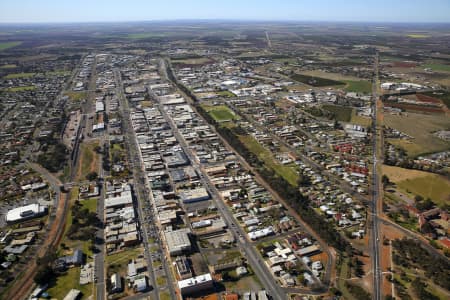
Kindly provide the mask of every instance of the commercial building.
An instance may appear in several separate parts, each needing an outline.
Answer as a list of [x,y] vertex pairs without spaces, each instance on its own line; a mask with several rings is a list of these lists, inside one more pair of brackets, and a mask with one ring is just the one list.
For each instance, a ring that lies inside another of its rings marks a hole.
[[179,191],[179,197],[182,199],[183,203],[190,203],[207,200],[210,199],[210,196],[206,189],[202,187],[199,187],[194,189],[184,190]]
[[6,222],[9,223],[21,222],[22,221],[38,217],[45,215],[47,212],[47,206],[43,206],[39,204],[32,204],[28,205],[16,208],[9,211],[8,212],[6,216]]
[[189,237],[189,233],[191,232],[187,229],[178,229],[180,230],[169,231],[165,231],[164,234],[168,250],[170,255],[173,256],[179,255],[186,251],[190,251],[191,249],[191,243]]
[[201,275],[191,278],[179,281],[178,282],[178,286],[182,295],[184,296],[187,295],[198,293],[198,292],[208,290],[213,288],[213,282],[212,277],[210,273],[206,273],[206,274]]

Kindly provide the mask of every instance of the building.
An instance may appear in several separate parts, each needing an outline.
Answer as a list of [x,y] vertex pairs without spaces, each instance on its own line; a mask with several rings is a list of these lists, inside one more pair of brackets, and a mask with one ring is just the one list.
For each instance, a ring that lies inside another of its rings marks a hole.
[[194,294],[203,291],[208,290],[213,288],[213,282],[212,277],[210,273],[206,273],[206,274],[201,275],[191,278],[179,281],[178,282],[178,286],[182,295],[184,295],[182,296]]
[[123,290],[121,278],[119,274],[118,273],[114,273],[111,277],[111,293],[117,293],[122,291]]
[[207,200],[210,199],[210,195],[204,187],[197,187],[199,188],[192,189],[188,189],[179,191],[179,196],[183,202],[184,203],[190,203]]
[[46,214],[47,212],[47,206],[43,206],[39,204],[30,204],[28,205],[16,208],[9,210],[6,216],[6,222],[9,223],[14,223],[42,216]]
[[80,291],[76,289],[71,289],[67,295],[65,296],[63,300],[74,300],[78,299],[81,294],[81,291]]
[[177,272],[181,279],[187,279],[192,277],[192,273],[190,268],[189,261],[183,256],[181,256],[176,258],[175,265]]
[[142,278],[138,278],[134,280],[133,287],[136,293],[137,292],[143,292],[147,290],[148,288],[148,286],[147,281],[145,276],[140,277]]
[[180,230],[170,231],[165,231],[164,234],[168,250],[170,255],[173,256],[179,255],[186,251],[190,251],[191,249],[191,243],[189,237],[189,233],[190,233],[189,229],[178,229]]

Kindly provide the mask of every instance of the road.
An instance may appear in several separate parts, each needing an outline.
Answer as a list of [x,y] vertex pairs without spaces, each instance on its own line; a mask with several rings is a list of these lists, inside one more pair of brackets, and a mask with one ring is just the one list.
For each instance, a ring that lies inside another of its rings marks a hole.
[[380,263],[380,244],[378,219],[379,209],[379,202],[380,174],[378,174],[378,137],[380,134],[380,129],[377,125],[378,114],[377,107],[378,96],[377,92],[378,86],[378,52],[375,57],[374,66],[374,75],[372,97],[374,110],[372,123],[373,135],[373,151],[372,190],[372,226],[373,224],[371,240],[373,279],[373,298],[376,300],[381,300],[382,298],[381,284],[382,280],[382,275]]
[[[213,184],[209,181],[208,176],[204,173],[203,169],[197,162],[185,142],[183,137],[179,133],[169,116],[164,111],[160,105],[161,110],[169,119],[169,123],[173,130],[175,136],[191,161],[194,167],[200,171],[201,177],[201,181],[205,187],[209,190],[212,195],[216,205],[227,223],[231,229],[236,241],[238,241],[238,246],[246,256],[255,273],[261,280],[268,293],[275,299],[285,299],[288,292],[293,293],[320,294],[322,291],[311,292],[311,290],[294,288],[281,288],[275,280],[270,271],[265,265],[262,258],[252,245],[253,243],[247,239],[247,233],[238,225],[236,225],[233,217],[227,206],[220,200],[221,198]],[[255,180],[270,192],[276,200],[285,206],[289,213],[299,221],[303,225],[303,229],[311,233],[313,232],[309,226],[302,221],[300,217],[258,174],[216,131],[214,127],[211,128],[221,140],[226,147],[234,153],[243,167],[251,171],[255,174]],[[327,244],[314,234],[312,234],[319,242],[322,248],[327,254],[329,258],[327,265],[327,274],[324,281],[329,283],[331,270],[334,264],[334,258]],[[161,73],[168,79],[165,66],[165,61],[161,59]],[[178,90],[192,106],[195,112],[195,106],[192,105],[192,99],[180,90]],[[171,82],[176,86],[177,82]],[[201,115],[196,112],[201,119]]]

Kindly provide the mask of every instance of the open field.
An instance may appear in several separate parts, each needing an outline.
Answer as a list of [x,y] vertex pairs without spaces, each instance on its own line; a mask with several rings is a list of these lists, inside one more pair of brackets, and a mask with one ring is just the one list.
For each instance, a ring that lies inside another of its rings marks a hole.
[[97,198],[91,198],[83,200],[80,201],[83,208],[85,208],[89,210],[89,212],[96,212],[97,204]]
[[384,122],[385,126],[396,129],[414,138],[412,141],[398,140],[391,140],[393,144],[403,148],[411,158],[419,155],[421,154],[431,153],[450,149],[450,143],[440,139],[432,134],[434,132],[440,130],[448,130],[450,127],[450,118],[445,115],[428,115],[412,113],[402,113],[402,115],[398,115],[384,114]]
[[92,290],[93,284],[81,285],[79,283],[80,270],[79,266],[74,268],[70,268],[65,275],[59,276],[57,278],[55,284],[48,289],[48,293],[52,299],[63,299],[72,288],[80,290],[82,293],[81,299],[87,299],[92,294]]
[[80,101],[87,98],[87,93],[85,92],[81,92],[69,91],[71,92],[66,92],[65,95],[67,95],[70,99],[72,101]]
[[94,150],[95,147],[98,146],[98,142],[93,142],[91,143],[82,143],[80,146],[80,161],[79,168],[77,174],[77,178],[80,180],[84,180],[87,174],[91,172],[98,172],[98,155]]
[[421,195],[424,199],[429,198],[439,205],[447,203],[450,201],[450,180],[440,175],[416,170],[402,169],[404,168],[383,165],[382,172],[389,177],[390,181],[394,182],[400,190],[400,191],[413,198],[416,195]]
[[350,123],[355,124],[362,126],[367,127],[371,125],[372,119],[369,117],[361,116],[357,115],[356,111],[354,108],[352,111]]
[[433,70],[433,71],[437,71],[450,72],[450,65],[446,64],[432,63],[428,63],[430,64],[426,64],[422,65],[422,67],[427,68],[429,68]]
[[417,39],[421,39],[430,37],[430,35],[422,34],[408,34],[407,37]]
[[261,159],[267,167],[273,169],[278,175],[282,177],[289,182],[292,186],[297,186],[298,175],[294,168],[289,166],[279,164],[273,156],[271,152],[265,148],[260,144],[251,136],[240,136],[239,139],[244,143],[247,148]]
[[2,65],[1,64],[0,69],[12,69],[17,67],[17,65],[13,64],[4,64],[6,65]]
[[32,91],[36,89],[36,87],[34,86],[22,86],[18,87],[14,87],[2,89],[0,89],[1,91],[10,92],[15,92],[28,91]]
[[30,72],[26,73],[15,73],[9,74],[5,76],[4,75],[4,79],[11,79],[24,78],[28,78],[32,77],[36,75],[36,73]]
[[290,78],[296,81],[309,85],[316,87],[345,85],[343,84],[346,84],[344,82],[320,77],[301,74],[295,74],[290,77]]
[[19,41],[14,41],[16,42],[0,42],[0,51],[4,50],[21,45],[23,43]]
[[350,122],[352,117],[352,113],[353,109],[350,107],[341,106],[333,105],[323,105],[322,108],[333,113],[334,114],[337,121]]
[[446,91],[435,91],[431,92],[423,93],[423,95],[439,99],[444,102],[444,103],[450,110],[450,92]]
[[345,85],[345,89],[347,92],[366,93],[371,93],[372,87],[372,83],[368,81],[361,80],[359,81],[355,81],[345,80],[346,86]]
[[240,119],[235,115],[233,111],[232,111],[226,106],[225,105],[213,106],[202,105],[202,106],[217,122],[221,122],[235,120]]

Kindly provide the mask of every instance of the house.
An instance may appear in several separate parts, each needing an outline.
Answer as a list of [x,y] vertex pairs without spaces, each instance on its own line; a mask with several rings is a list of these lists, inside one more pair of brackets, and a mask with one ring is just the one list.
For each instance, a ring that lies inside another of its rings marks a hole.
[[111,281],[111,293],[118,293],[122,291],[123,289],[122,284],[122,280],[119,274],[118,273],[114,273],[111,277],[110,279]]

